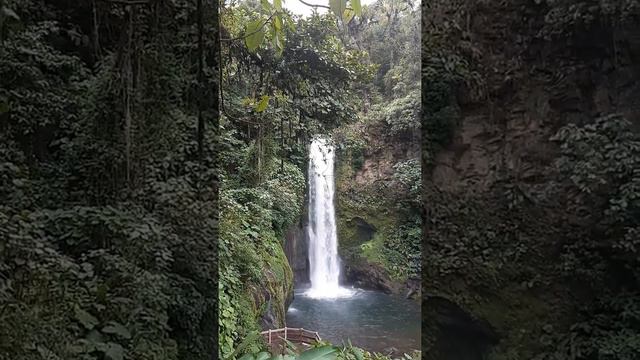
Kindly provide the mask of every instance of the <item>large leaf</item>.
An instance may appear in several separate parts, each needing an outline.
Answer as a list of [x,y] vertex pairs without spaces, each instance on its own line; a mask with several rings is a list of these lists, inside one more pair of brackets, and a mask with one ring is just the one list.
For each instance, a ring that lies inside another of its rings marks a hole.
[[1,12],[2,10],[3,15],[9,18],[11,18],[18,21],[20,20],[20,18],[13,10],[6,7],[2,7]]
[[121,324],[117,322],[113,321],[110,321],[107,326],[105,326],[102,330],[102,332],[109,334],[113,334],[121,337],[125,339],[129,339],[131,338],[131,334],[128,329]]
[[255,51],[262,43],[264,39],[265,32],[264,31],[264,24],[262,20],[256,20],[248,23],[245,32],[245,41],[247,48],[251,51]]
[[277,59],[281,57],[284,49],[284,40],[283,36],[281,32],[279,32],[273,39],[273,46],[276,52]]
[[266,352],[261,352],[256,355],[255,360],[265,360],[269,358],[270,356],[270,354]]
[[96,330],[98,329],[94,329],[90,331],[89,332],[86,336],[86,340],[87,340],[93,343],[103,343],[105,339],[104,338],[100,331]]
[[261,98],[261,99],[256,106],[255,110],[258,112],[263,112],[267,107],[268,106],[270,97],[267,95],[263,95]]
[[360,16],[362,15],[362,10],[360,0],[351,0],[351,2],[352,8],[355,13],[355,15]]
[[239,358],[238,360],[254,360],[254,356],[252,354],[248,353],[244,355]]
[[99,322],[99,320],[92,315],[86,311],[81,309],[77,306],[76,306],[74,310],[75,315],[75,319],[81,323],[87,330],[90,330],[94,328]]
[[124,354],[124,350],[122,346],[118,344],[114,343],[108,343],[108,347],[104,355],[105,360],[123,360]]
[[311,349],[304,352],[299,356],[297,360],[331,360],[336,358],[337,354],[337,349],[332,346],[324,346],[312,349]]
[[281,11],[282,9],[282,0],[274,0],[274,6],[277,11]]
[[274,18],[274,22],[273,22],[275,30],[276,30],[276,35],[278,35],[278,33],[282,28],[282,18],[279,16],[275,16]]
[[353,10],[349,9],[345,9],[342,15],[342,19],[345,24],[347,24],[353,19],[354,15],[355,14]]

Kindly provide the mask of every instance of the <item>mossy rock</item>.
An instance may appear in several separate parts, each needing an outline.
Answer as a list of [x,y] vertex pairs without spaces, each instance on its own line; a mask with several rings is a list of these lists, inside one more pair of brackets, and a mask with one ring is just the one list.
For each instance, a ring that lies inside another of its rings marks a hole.
[[[396,289],[402,288],[401,284],[407,280],[406,276],[398,275],[403,265],[391,263],[386,255],[390,251],[384,247],[385,241],[399,225],[399,214],[394,213],[393,204],[389,204],[385,198],[381,196],[373,186],[360,185],[354,183],[355,172],[348,152],[336,160],[336,216],[340,255],[346,266],[350,266],[355,272],[364,274],[366,268],[377,270],[371,272],[372,276],[389,279],[397,283],[391,288]],[[385,275],[380,274],[378,270],[383,270]],[[381,283],[380,286],[387,288],[388,286]]]

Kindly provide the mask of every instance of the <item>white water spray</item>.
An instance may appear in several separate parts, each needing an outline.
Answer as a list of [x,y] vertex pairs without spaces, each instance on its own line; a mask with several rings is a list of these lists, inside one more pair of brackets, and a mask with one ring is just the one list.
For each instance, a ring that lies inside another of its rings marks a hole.
[[338,244],[334,204],[334,149],[326,139],[314,139],[310,147],[309,178],[309,224],[307,228],[309,239],[309,257],[311,288],[306,292],[307,296],[317,298],[334,298],[348,296],[352,294],[351,290],[339,286],[340,266],[338,256]]

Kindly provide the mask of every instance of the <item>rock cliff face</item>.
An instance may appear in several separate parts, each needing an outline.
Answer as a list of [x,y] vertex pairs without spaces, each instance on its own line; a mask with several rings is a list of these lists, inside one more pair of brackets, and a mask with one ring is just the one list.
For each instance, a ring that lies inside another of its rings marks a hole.
[[308,248],[308,236],[306,230],[305,231],[306,222],[301,219],[298,223],[288,229],[285,235],[285,253],[293,272],[294,284],[301,284],[308,283],[310,278],[309,275]]
[[461,16],[466,16],[467,29],[459,41],[475,51],[468,59],[484,79],[484,96],[474,99],[463,87],[456,98],[461,108],[461,115],[452,142],[436,155],[428,178],[441,188],[451,191],[469,188],[485,191],[508,175],[528,184],[534,184],[545,180],[545,167],[554,156],[556,150],[549,140],[559,127],[572,122],[585,122],[599,116],[615,112],[621,113],[634,122],[638,122],[640,113],[639,82],[640,28],[637,23],[621,24],[613,28],[606,19],[574,32],[563,33],[547,39],[542,38],[551,9],[542,0],[538,6],[528,1],[516,1],[503,4],[483,2],[468,6]]
[[358,151],[357,157],[354,151],[342,151],[338,153],[336,176],[336,209],[340,256],[343,261],[344,271],[343,277],[345,282],[362,288],[404,295],[414,298],[419,297],[420,282],[413,277],[397,273],[396,269],[406,265],[407,260],[400,257],[390,261],[385,252],[389,251],[385,244],[401,224],[406,221],[405,216],[396,209],[396,200],[390,190],[398,185],[394,183],[395,165],[411,159],[418,159],[420,154],[419,143],[415,141],[398,142],[391,139],[377,129],[371,128],[358,133],[366,146]]
[[415,142],[391,142],[380,134],[373,133],[366,136],[366,141],[369,145],[368,150],[364,155],[364,160],[361,168],[353,172],[352,177],[353,181],[359,185],[370,185],[376,182],[389,180],[393,177],[394,171],[393,166],[398,163],[413,158],[419,158],[420,154],[419,143]]
[[[441,6],[427,15],[430,23],[456,22],[460,30],[449,30],[450,42],[461,46],[451,50],[465,57],[482,80],[479,86],[482,96],[476,96],[469,85],[458,86],[455,101],[460,110],[450,141],[423,160],[426,216],[426,252],[433,254],[425,260],[424,269],[429,275],[424,281],[425,292],[432,292],[463,310],[457,314],[433,303],[425,303],[425,319],[432,319],[422,342],[430,359],[481,359],[471,351],[455,352],[447,349],[479,349],[492,359],[531,358],[537,355],[546,324],[562,328],[574,317],[575,303],[588,296],[581,287],[555,274],[553,264],[558,258],[563,234],[570,230],[571,220],[564,215],[560,199],[551,199],[546,192],[548,185],[559,179],[552,165],[559,151],[550,139],[559,128],[570,123],[583,124],[599,116],[617,112],[636,124],[640,124],[640,43],[638,23],[613,22],[603,19],[547,36],[555,10],[550,1],[477,2],[467,1],[437,2]],[[478,336],[449,325],[454,321],[465,322],[467,317],[484,324],[482,334],[492,334],[482,346],[471,343]],[[476,249],[471,254],[452,254],[462,247]]]
[[554,156],[556,150],[549,140],[558,128],[571,122],[583,122],[611,112],[621,112],[633,121],[637,121],[640,107],[638,76],[639,67],[629,58],[618,59],[618,64],[614,67],[611,59],[599,51],[598,36],[594,34],[595,39],[585,40],[592,43],[592,51],[582,55],[570,53],[571,49],[557,48],[552,44],[540,45],[541,50],[528,49],[533,53],[546,52],[548,65],[540,64],[531,53],[530,58],[516,74],[504,78],[501,85],[505,94],[495,94],[493,98],[481,103],[468,102],[464,97],[460,98],[462,113],[460,123],[450,144],[436,155],[430,179],[441,188],[452,191],[470,187],[485,191],[493,184],[504,179],[505,173],[529,185],[545,180],[545,167]]
[[264,280],[261,286],[251,285],[246,289],[250,295],[251,301],[246,304],[252,307],[254,312],[259,315],[260,320],[260,324],[263,330],[281,328],[285,326],[286,322],[286,311],[293,300],[294,292],[294,275],[288,262],[284,251],[277,251],[271,258],[268,266],[263,269]]

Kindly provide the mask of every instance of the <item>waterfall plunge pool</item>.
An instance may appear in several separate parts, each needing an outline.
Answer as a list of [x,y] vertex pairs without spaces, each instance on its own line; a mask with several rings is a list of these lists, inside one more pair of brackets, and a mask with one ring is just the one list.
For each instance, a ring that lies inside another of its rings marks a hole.
[[307,287],[303,287],[295,289],[295,297],[286,314],[287,327],[302,328],[317,331],[323,340],[327,340],[337,345],[351,341],[353,345],[371,351],[387,354],[391,348],[395,348],[393,355],[399,356],[405,353],[420,349],[421,321],[421,310],[419,304],[414,301],[378,292],[356,289],[351,289],[352,296],[332,299],[311,297],[306,295]]

